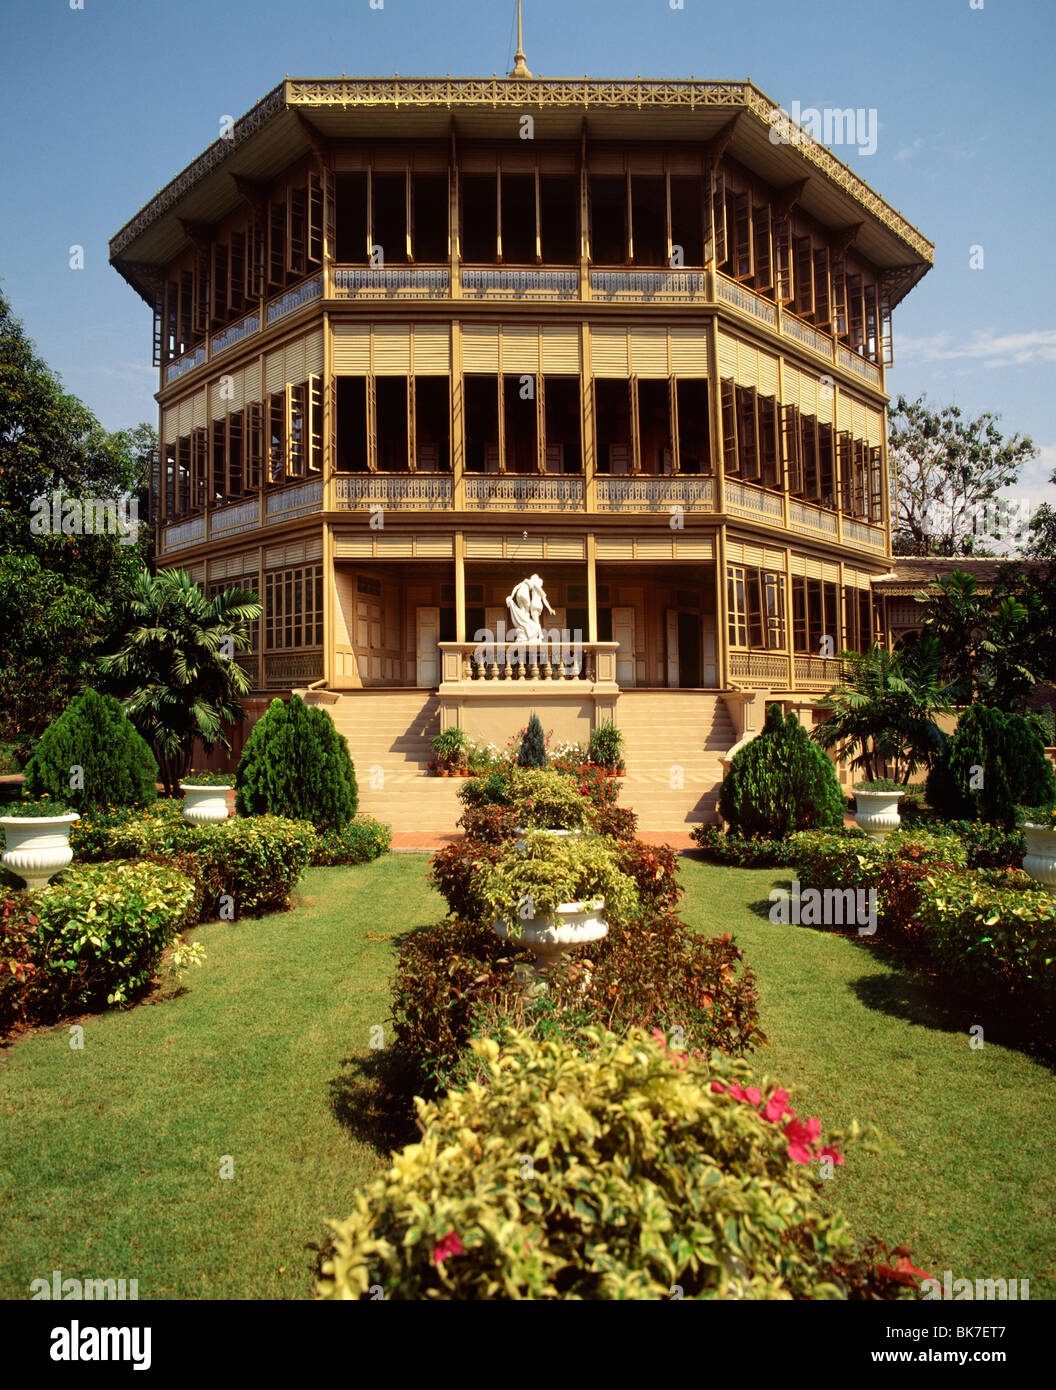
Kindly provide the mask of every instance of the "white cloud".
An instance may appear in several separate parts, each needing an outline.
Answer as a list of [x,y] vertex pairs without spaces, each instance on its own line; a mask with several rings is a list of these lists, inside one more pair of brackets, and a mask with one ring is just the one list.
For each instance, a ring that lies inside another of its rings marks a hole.
[[899,338],[899,349],[901,357],[924,362],[965,359],[981,362],[984,367],[1020,366],[1038,362],[1056,361],[1056,329],[1001,334],[992,329],[979,329],[968,339],[959,339],[949,333],[940,333],[928,338],[912,339]]
[[895,161],[904,161],[912,158],[917,152],[925,146],[922,137],[917,137],[908,145],[900,149],[894,156]]

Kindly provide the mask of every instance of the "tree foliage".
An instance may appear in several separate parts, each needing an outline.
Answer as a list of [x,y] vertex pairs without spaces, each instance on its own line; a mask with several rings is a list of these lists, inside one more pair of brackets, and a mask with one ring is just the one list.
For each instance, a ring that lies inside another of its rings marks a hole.
[[762,731],[735,755],[720,789],[719,812],[737,834],[780,838],[796,830],[842,826],[845,806],[833,763],[812,741],[793,713],[785,716],[777,703],[769,706]]
[[928,803],[948,819],[980,821],[1009,827],[1015,822],[1017,805],[1052,806],[1056,801],[1056,780],[1038,733],[1024,716],[976,703],[961,715],[957,730],[947,744],[928,777],[927,792]]
[[130,595],[119,615],[110,652],[99,658],[99,667],[113,692],[121,697],[130,718],[154,750],[166,788],[170,795],[189,766],[196,738],[208,750],[218,745],[229,748],[224,728],[242,716],[241,696],[249,692],[252,683],[234,658],[236,652],[250,650],[249,624],[259,619],[262,609],[256,595],[237,586],[208,599],[185,571],[171,571],[152,576],[144,571],[136,577]]
[[358,789],[354,769],[344,737],[340,735],[328,713],[293,694],[288,703],[275,698],[262,718],[254,725],[240,759],[236,775],[236,804],[241,815],[270,814],[311,821],[319,829],[341,828],[354,818],[358,802]]
[[150,553],[149,528],[141,525],[138,535],[42,533],[32,529],[35,500],[59,492],[63,497],[115,499],[126,493],[137,496],[143,520],[148,461],[157,437],[149,425],[110,434],[75,396],[65,392],[59,380],[39,356],[6,298],[0,293],[0,631],[4,636],[0,673],[0,741],[14,743],[25,758],[39,736],[91,679],[93,649],[103,639],[113,609]]
[[157,763],[151,751],[116,699],[90,688],[72,702],[63,714],[45,731],[25,772],[25,791],[33,797],[48,794],[55,799],[75,806],[78,811],[100,810],[109,806],[136,807],[152,803],[156,799]]
[[1032,439],[1015,434],[1006,439],[998,428],[998,417],[987,411],[971,420],[955,405],[933,410],[924,395],[911,401],[900,394],[890,419],[889,438],[890,454],[897,473],[894,526],[896,555],[943,556],[989,553],[988,546],[999,544],[1004,538],[1001,510],[994,504],[998,490],[1016,483],[1023,465],[1038,454]]
[[892,653],[875,645],[865,653],[841,652],[843,667],[841,680],[820,703],[829,712],[825,720],[813,730],[813,738],[823,748],[834,751],[840,761],[849,760],[853,768],[863,771],[867,780],[880,779],[885,765],[891,766],[895,778],[906,783],[916,769],[930,765],[942,747],[944,737],[934,718],[950,708],[950,700],[941,678],[941,654],[933,638],[925,637],[904,652]]
[[523,735],[518,756],[518,765],[523,768],[545,768],[547,764],[546,741],[543,729],[537,714],[532,713]]

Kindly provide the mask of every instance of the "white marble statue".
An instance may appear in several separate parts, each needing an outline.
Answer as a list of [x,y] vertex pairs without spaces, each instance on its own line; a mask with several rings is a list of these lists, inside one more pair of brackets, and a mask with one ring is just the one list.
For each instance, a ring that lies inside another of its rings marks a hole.
[[506,600],[512,626],[506,639],[513,642],[522,641],[532,644],[540,643],[545,640],[545,632],[540,621],[544,607],[551,616],[556,616],[546,596],[541,578],[534,574],[517,584]]

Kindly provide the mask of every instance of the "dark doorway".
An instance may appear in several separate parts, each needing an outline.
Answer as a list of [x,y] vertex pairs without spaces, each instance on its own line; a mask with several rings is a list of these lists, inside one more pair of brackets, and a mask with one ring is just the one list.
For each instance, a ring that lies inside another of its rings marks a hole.
[[699,689],[702,684],[701,653],[701,619],[698,613],[679,611],[678,622],[679,687]]

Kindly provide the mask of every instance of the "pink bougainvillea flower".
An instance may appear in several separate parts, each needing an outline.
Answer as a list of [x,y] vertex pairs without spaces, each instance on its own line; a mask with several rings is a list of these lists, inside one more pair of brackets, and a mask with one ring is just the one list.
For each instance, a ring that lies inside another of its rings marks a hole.
[[744,1098],[754,1107],[758,1107],[761,1100],[761,1092],[759,1088],[754,1086],[750,1086],[744,1090]]
[[737,1100],[742,1101],[745,1099],[745,1093],[743,1089],[738,1083],[735,1082],[730,1084],[728,1090],[730,1095]]
[[662,1031],[658,1028],[654,1028],[651,1035],[662,1049],[666,1050],[666,1040]]
[[915,1267],[907,1256],[901,1256],[897,1261],[894,1267],[884,1264],[878,1265],[877,1270],[880,1275],[901,1284],[910,1286],[915,1285],[919,1279],[925,1279],[930,1277],[926,1272]]
[[836,1165],[842,1165],[845,1161],[844,1156],[832,1145],[827,1145],[820,1149],[818,1155],[819,1159],[828,1158]]
[[464,1253],[464,1248],[457,1232],[451,1231],[441,1238],[433,1251],[433,1263],[439,1267],[450,1257]]
[[789,1104],[789,1094],[786,1090],[778,1089],[771,1094],[762,1112],[763,1118],[772,1123],[778,1123],[785,1113],[794,1116],[795,1112]]
[[820,1135],[820,1121],[811,1118],[805,1124],[793,1118],[784,1128],[783,1132],[789,1143],[789,1155],[793,1161],[805,1164],[810,1162],[812,1157],[812,1146]]
[[726,1087],[717,1081],[712,1081],[710,1085],[710,1090],[714,1093],[725,1093]]

